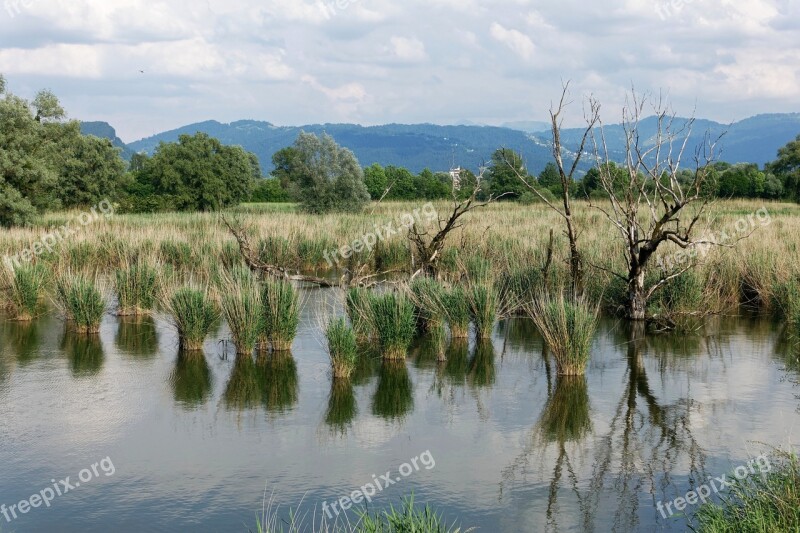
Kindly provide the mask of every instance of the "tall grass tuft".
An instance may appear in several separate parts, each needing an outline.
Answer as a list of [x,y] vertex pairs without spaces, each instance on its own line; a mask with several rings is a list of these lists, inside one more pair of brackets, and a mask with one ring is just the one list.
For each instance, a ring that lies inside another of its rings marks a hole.
[[720,503],[706,503],[700,507],[694,517],[698,526],[691,529],[700,533],[747,533],[792,532],[800,531],[800,461],[795,453],[777,452],[766,461],[760,458],[754,460],[749,464],[757,472],[740,480],[734,475],[726,494]]
[[470,313],[475,325],[476,334],[478,339],[486,339],[490,337],[498,314],[498,299],[497,294],[494,289],[490,284],[478,284],[471,287],[467,293],[469,302]]
[[271,343],[273,350],[280,351],[289,351],[298,330],[300,311],[299,295],[291,283],[287,281],[267,281],[264,286],[263,293],[263,311],[264,325],[263,334]]
[[404,359],[416,332],[416,321],[414,304],[403,293],[388,293],[373,298],[371,302],[372,312],[372,317],[378,336],[379,342],[384,359],[393,360]]
[[469,335],[469,328],[471,317],[470,309],[466,293],[461,286],[456,286],[449,290],[444,292],[441,297],[442,307],[453,338],[467,338]]
[[204,340],[219,317],[219,312],[215,304],[206,291],[190,286],[186,286],[177,289],[164,303],[164,307],[171,316],[178,331],[180,347],[187,352],[202,351]]
[[589,358],[591,345],[597,326],[597,309],[593,307],[584,299],[565,299],[562,292],[556,297],[542,294],[528,305],[528,312],[554,355],[559,375],[584,375]]
[[82,333],[99,333],[100,324],[106,308],[106,301],[97,279],[88,277],[82,274],[73,274],[68,271],[59,275],[56,280],[56,302],[66,316],[68,320],[72,322],[77,332]]
[[13,320],[20,321],[30,321],[39,314],[41,301],[47,282],[47,271],[40,265],[26,264],[3,270],[3,284],[8,287],[8,306]]
[[333,321],[327,326],[326,333],[329,354],[331,359],[334,379],[349,379],[355,368],[358,360],[357,349],[357,341],[355,333],[352,328],[348,325],[344,318],[340,318]]
[[222,313],[229,326],[238,355],[251,355],[262,333],[263,324],[262,319],[263,313],[262,296],[260,288],[250,271],[243,267],[239,269],[235,269],[232,274],[223,274],[220,283]]
[[357,338],[358,342],[366,342],[376,338],[377,334],[372,313],[372,304],[373,294],[367,289],[360,287],[353,287],[348,290],[346,297],[345,308]]
[[418,331],[423,332],[432,331],[444,322],[444,312],[442,308],[441,301],[444,290],[443,286],[435,280],[423,277],[415,279],[409,286],[411,298],[416,308]]
[[156,297],[157,283],[157,271],[140,259],[124,268],[120,268],[115,271],[115,287],[119,303],[117,314],[121,316],[134,316],[144,314],[153,309]]

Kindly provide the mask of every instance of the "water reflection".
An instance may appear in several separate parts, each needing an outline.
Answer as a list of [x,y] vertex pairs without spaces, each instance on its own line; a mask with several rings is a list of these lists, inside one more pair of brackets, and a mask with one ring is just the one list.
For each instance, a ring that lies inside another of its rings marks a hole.
[[473,357],[469,363],[469,381],[472,386],[477,388],[490,387],[495,383],[496,376],[495,359],[495,349],[490,339],[479,340],[476,344]]
[[381,364],[381,356],[379,352],[373,348],[366,346],[359,346],[359,355],[355,369],[350,379],[351,383],[355,386],[365,385],[377,374]]
[[372,411],[374,415],[390,420],[396,420],[404,418],[413,408],[414,403],[413,394],[413,386],[408,369],[404,361],[384,361],[380,370],[377,388],[372,403]]
[[170,378],[174,398],[177,404],[187,408],[197,408],[208,400],[212,386],[212,376],[209,366],[203,353],[191,353],[179,351],[176,361],[175,368]]
[[2,320],[2,337],[3,341],[2,346],[6,349],[10,349],[16,357],[20,367],[25,367],[39,357],[40,353],[39,347],[40,343],[40,322],[36,320],[24,322],[18,321],[8,321]]
[[263,354],[258,356],[256,363],[258,370],[257,374],[261,393],[261,401],[266,410],[271,413],[283,414],[293,409],[298,400],[299,392],[299,383],[297,366],[291,352],[275,352],[271,355]]
[[137,357],[148,358],[155,356],[158,350],[158,340],[155,323],[152,317],[147,316],[145,317],[119,317],[117,331],[115,337],[115,344],[120,352],[126,355]]
[[459,338],[453,338],[446,352],[446,362],[444,366],[444,374],[447,380],[453,385],[462,385],[466,383],[466,379],[469,368],[469,344],[467,339]]
[[353,385],[350,380],[334,379],[332,383],[325,420],[326,424],[334,431],[344,434],[354,419],[357,414],[357,403]]
[[556,379],[554,390],[549,394],[538,423],[538,427],[542,437],[548,442],[555,442],[562,445],[567,442],[579,442],[590,432],[592,428],[588,387],[586,376],[561,376]]
[[62,351],[69,359],[73,375],[77,377],[83,377],[92,376],[99,373],[104,363],[104,350],[99,335],[78,333],[69,328],[65,328],[60,347]]
[[223,397],[225,405],[228,409],[235,410],[249,409],[258,405],[261,400],[261,392],[257,367],[253,357],[248,355],[237,355],[235,358],[233,368]]

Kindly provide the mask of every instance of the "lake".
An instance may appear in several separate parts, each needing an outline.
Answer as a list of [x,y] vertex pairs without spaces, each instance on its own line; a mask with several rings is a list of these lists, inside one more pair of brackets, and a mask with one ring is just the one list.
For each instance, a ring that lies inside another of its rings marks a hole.
[[558,378],[534,326],[524,319],[498,323],[491,343],[457,342],[448,348],[448,362],[439,364],[424,339],[416,343],[405,364],[382,364],[379,355],[366,351],[350,386],[333,386],[320,331],[320,317],[332,309],[333,292],[308,291],[300,331],[290,354],[237,359],[224,324],[206,342],[204,357],[193,360],[179,356],[175,332],[163,317],[135,319],[106,316],[99,337],[74,335],[52,314],[25,325],[0,319],[0,463],[0,503],[9,506],[56,487],[63,492],[9,521],[0,514],[0,531],[240,531],[254,529],[257,515],[270,503],[285,517],[292,507],[313,516],[368,483],[375,489],[370,508],[382,509],[410,494],[464,526],[490,532],[549,531],[685,531],[694,506],[670,514],[658,506],[739,467],[772,446],[797,446],[800,423],[797,350],[785,343],[779,323],[747,317],[713,319],[697,334],[646,334],[621,321],[603,319],[585,378]]

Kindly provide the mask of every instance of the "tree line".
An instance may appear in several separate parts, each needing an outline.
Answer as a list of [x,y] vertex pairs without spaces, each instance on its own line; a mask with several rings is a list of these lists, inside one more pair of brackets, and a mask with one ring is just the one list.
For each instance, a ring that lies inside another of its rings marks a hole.
[[[194,211],[215,211],[247,202],[296,202],[308,213],[358,210],[371,200],[436,200],[448,198],[467,199],[479,187],[478,199],[501,196],[504,200],[529,203],[553,200],[562,196],[563,179],[556,164],[550,162],[538,176],[528,172],[519,153],[505,148],[498,149],[478,177],[467,168],[460,171],[458,187],[454,187],[450,173],[424,170],[417,175],[402,167],[373,164],[363,169],[353,152],[338,145],[331,136],[301,133],[293,144],[274,154],[272,176],[264,176],[256,155],[237,146],[227,146],[206,134],[181,135],[177,142],[159,144],[152,156],[136,153],[128,164],[122,159],[120,150],[107,139],[81,134],[79,121],[69,121],[55,94],[47,90],[40,91],[31,102],[8,92],[5,79],[0,74],[0,226],[28,225],[42,211],[87,207],[104,200],[113,201],[121,212]],[[715,163],[704,168],[703,193],[706,197],[782,199],[800,201],[800,136],[779,150],[777,159],[768,165]],[[611,163],[595,166],[580,180],[569,180],[569,195],[576,199],[608,199],[608,183],[618,183],[620,188],[630,181],[625,167]],[[681,170],[676,178],[687,185],[695,182],[693,171]],[[530,184],[536,185],[537,195],[531,192]]]

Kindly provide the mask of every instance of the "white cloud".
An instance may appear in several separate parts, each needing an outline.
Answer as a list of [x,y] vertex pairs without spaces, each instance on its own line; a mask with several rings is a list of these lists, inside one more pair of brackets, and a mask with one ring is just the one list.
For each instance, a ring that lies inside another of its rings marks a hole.
[[490,28],[491,36],[496,40],[504,44],[521,58],[527,61],[533,58],[536,47],[529,37],[517,30],[513,29],[507,29],[495,21]]
[[418,38],[408,38],[395,36],[391,38],[391,42],[394,55],[401,60],[411,62],[420,62],[426,60],[427,56],[424,44]]

